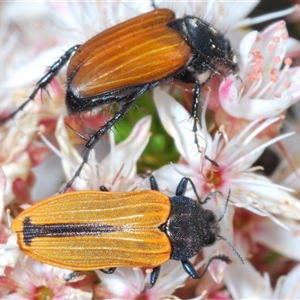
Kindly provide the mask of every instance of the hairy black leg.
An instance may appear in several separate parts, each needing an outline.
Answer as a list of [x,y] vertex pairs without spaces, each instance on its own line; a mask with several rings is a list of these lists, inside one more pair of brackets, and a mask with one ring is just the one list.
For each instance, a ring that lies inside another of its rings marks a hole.
[[[190,72],[192,73],[190,73],[194,80],[195,88],[193,102],[191,115],[193,119],[193,125],[194,141],[195,145],[196,143],[197,149],[200,153],[201,151],[199,141],[197,134],[199,120],[198,113],[200,100],[201,90],[201,85],[199,80],[196,75],[197,74]],[[218,167],[218,164],[211,159],[206,155],[205,154],[205,159],[206,159],[216,166]],[[214,77],[214,75],[211,75],[202,85],[209,81],[210,79]]]
[[159,188],[156,180],[154,176],[150,173],[149,176],[151,190],[155,190],[159,191]]
[[191,262],[187,260],[183,261],[182,262],[183,267],[184,269],[191,278],[195,279],[199,279],[203,277],[207,271],[207,270],[209,266],[213,260],[220,260],[228,264],[232,262],[231,261],[228,256],[222,255],[216,255],[212,257],[211,257],[201,273],[202,274],[198,274]]
[[46,88],[46,87],[58,73],[59,73],[63,66],[65,66],[74,52],[81,46],[79,45],[75,45],[64,53],[49,69],[47,73],[38,81],[35,87],[35,88],[27,100],[13,112],[6,117],[0,120],[0,124],[4,123],[15,116],[18,112],[24,109],[30,101],[34,100],[35,96],[37,95],[38,91]]
[[63,193],[67,191],[72,185],[75,180],[80,174],[84,166],[88,161],[89,156],[91,151],[96,145],[103,135],[115,125],[128,111],[132,106],[134,104],[134,100],[129,102],[124,102],[118,112],[103,126],[94,134],[93,134],[87,142],[85,146],[86,147],[86,151],[83,157],[83,161],[82,162],[71,179],[66,185],[59,193]]
[[72,281],[71,280],[75,279],[79,272],[80,271],[75,271],[71,273],[70,273],[66,279],[65,278],[66,282]]
[[105,274],[113,274],[115,272],[116,268],[117,267],[112,267],[114,268],[109,268],[108,270],[102,269],[99,270]]

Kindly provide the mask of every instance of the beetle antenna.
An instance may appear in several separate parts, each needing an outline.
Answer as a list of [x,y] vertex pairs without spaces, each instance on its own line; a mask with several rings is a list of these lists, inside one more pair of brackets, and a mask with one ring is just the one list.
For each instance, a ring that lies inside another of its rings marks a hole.
[[244,265],[244,259],[242,257],[232,244],[224,237],[220,235],[218,235],[219,238],[227,242],[227,243],[231,248],[232,250],[241,261]]
[[230,188],[228,194],[227,199],[225,205],[225,207],[222,215],[217,222],[220,222],[223,218],[226,212],[227,208],[231,193],[231,192]]

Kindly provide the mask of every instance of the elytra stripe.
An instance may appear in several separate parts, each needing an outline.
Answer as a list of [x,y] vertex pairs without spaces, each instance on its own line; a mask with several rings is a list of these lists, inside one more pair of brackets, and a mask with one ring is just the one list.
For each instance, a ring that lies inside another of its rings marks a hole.
[[61,237],[84,236],[89,236],[102,234],[117,231],[122,229],[115,226],[104,224],[55,224],[39,225],[35,225],[31,223],[30,217],[25,217],[23,224],[23,229],[24,243],[28,246],[30,246],[33,238],[42,237]]

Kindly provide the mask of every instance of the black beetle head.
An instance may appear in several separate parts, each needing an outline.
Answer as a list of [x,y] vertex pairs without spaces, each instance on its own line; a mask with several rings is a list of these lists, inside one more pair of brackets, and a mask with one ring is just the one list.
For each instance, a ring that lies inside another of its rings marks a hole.
[[190,46],[192,49],[193,56],[188,66],[192,68],[197,72],[201,74],[207,71],[211,71],[217,74],[219,74],[225,77],[231,74],[235,74],[239,72],[237,57],[232,49],[230,42],[222,33],[208,23],[199,18],[192,16],[187,16],[170,22],[166,25],[178,31]]
[[203,209],[203,207],[198,202],[184,196],[175,196],[171,198],[172,208],[168,221],[165,227],[165,229],[170,239],[173,249],[171,256],[171,259],[183,261],[192,257],[201,251],[203,247],[211,246],[216,242],[220,233],[220,226],[213,211]]

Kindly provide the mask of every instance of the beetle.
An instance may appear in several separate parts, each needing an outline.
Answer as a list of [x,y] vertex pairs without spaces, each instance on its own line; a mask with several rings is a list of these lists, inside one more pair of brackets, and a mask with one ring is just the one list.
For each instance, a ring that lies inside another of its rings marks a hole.
[[[232,262],[226,255],[216,255],[211,257],[200,275],[199,275],[189,260],[204,248],[213,245],[219,238],[227,240],[221,236],[219,222],[224,215],[229,199],[228,195],[224,212],[221,218],[217,221],[215,213],[201,207],[217,193],[212,193],[202,202],[196,192],[194,184],[189,178],[183,177],[177,187],[175,196],[170,197],[160,192],[154,176],[150,174],[150,182],[151,190],[124,192],[108,192],[103,185],[100,191],[81,191],[59,194],[36,204],[24,211],[14,220],[11,228],[17,235],[17,240],[21,251],[36,260],[59,267],[78,271],[99,269],[106,273],[113,273],[117,267],[126,267],[153,268],[150,278],[149,288],[155,284],[159,275],[160,265],[170,259],[182,262],[183,267],[190,277],[198,280],[205,274],[210,263],[217,259],[228,263]],[[197,201],[184,196],[189,181],[197,197]],[[238,252],[229,244],[236,254]]]
[[48,71],[37,83],[35,88],[29,98],[14,112],[1,121],[4,122],[21,110],[35,97],[39,90],[45,89],[54,77],[60,72],[61,68],[69,62],[67,70],[67,86],[65,102],[69,115],[86,112],[99,107],[119,103],[119,108],[113,117],[96,132],[87,139],[84,135],[80,135],[86,142],[85,146],[86,150],[82,162],[72,178],[61,192],[65,192],[73,183],[87,161],[90,153],[102,136],[124,116],[133,105],[138,97],[162,83],[175,78],[183,81],[187,78],[195,84],[195,88],[191,116],[194,120],[193,128],[195,144],[200,152],[199,142],[197,136],[198,111],[200,98],[201,86],[197,74],[206,75],[205,83],[217,74],[224,77],[238,72],[237,58],[233,51],[229,40],[213,26],[198,17],[187,15],[181,18],[176,19],[174,12],[169,9],[157,9],[123,22],[96,35],[83,44],[73,46],[50,67]]

